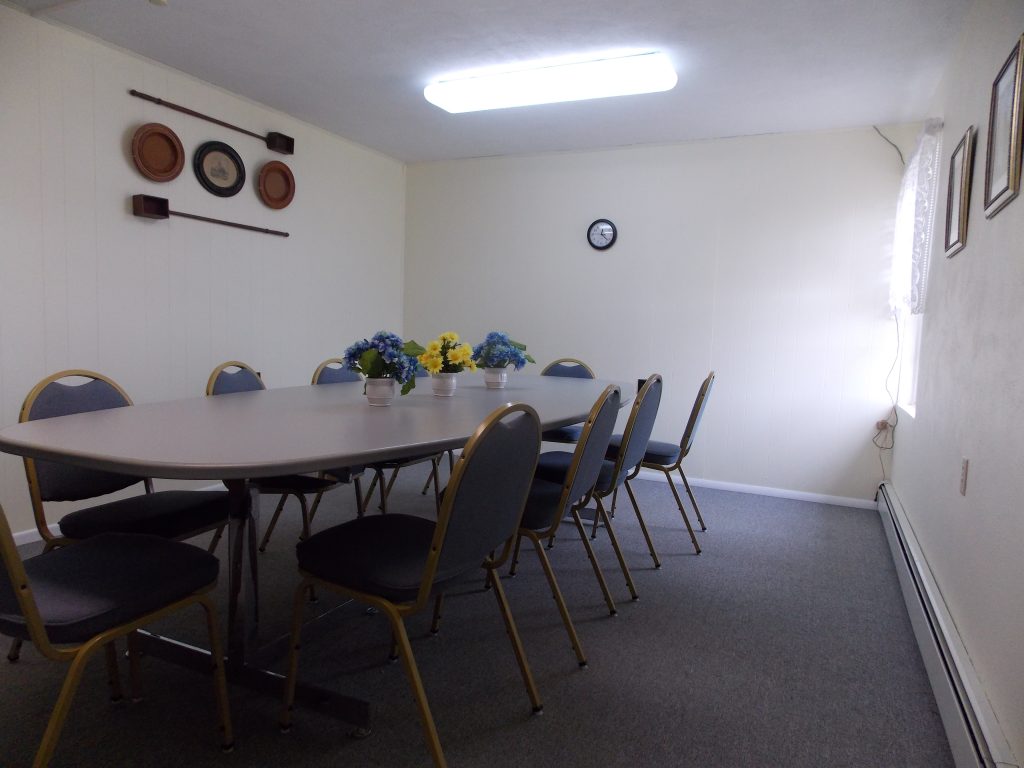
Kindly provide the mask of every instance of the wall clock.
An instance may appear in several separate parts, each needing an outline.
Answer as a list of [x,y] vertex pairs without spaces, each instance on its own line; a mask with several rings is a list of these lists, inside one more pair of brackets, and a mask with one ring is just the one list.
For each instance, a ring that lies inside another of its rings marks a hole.
[[617,230],[615,225],[608,219],[597,219],[589,227],[587,231],[587,240],[592,247],[598,250],[605,250],[611,247],[615,243],[617,236]]

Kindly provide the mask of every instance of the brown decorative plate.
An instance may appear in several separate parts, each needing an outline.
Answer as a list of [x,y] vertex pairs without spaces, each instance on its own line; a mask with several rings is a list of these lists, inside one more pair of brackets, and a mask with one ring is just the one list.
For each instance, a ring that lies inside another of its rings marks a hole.
[[295,194],[295,183],[293,175],[287,165],[279,161],[270,161],[261,167],[258,178],[258,187],[261,200],[269,207],[275,209],[281,209],[289,205]]
[[167,182],[177,177],[183,169],[184,161],[184,151],[178,136],[167,126],[157,123],[149,123],[141,126],[135,131],[132,141],[132,157],[137,168],[145,177],[158,182]]

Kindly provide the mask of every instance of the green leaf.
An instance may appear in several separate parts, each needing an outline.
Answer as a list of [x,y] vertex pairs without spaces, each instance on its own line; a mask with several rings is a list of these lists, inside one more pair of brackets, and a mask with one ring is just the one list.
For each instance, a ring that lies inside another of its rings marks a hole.
[[403,384],[400,393],[403,396],[409,393],[416,385],[416,377],[412,376],[408,381]]
[[510,345],[524,352],[527,348],[525,344],[510,339]]
[[525,359],[530,363],[536,363],[535,359],[530,356],[529,354],[525,354]]
[[405,342],[402,350],[404,354],[416,357],[420,356],[426,351],[424,347],[413,340]]
[[368,378],[380,378],[383,374],[383,361],[376,349],[368,349],[361,354],[359,360],[359,366],[362,373]]

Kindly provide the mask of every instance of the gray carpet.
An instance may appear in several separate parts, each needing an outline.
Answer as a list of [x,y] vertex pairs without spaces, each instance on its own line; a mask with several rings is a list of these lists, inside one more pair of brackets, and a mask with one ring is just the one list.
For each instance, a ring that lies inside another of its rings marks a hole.
[[[526,550],[518,577],[503,580],[545,705],[543,715],[533,716],[492,595],[473,580],[447,601],[440,636],[428,634],[429,613],[410,621],[410,635],[448,760],[452,766],[745,766],[887,766],[939,768],[953,764],[904,606],[876,512],[696,488],[710,530],[699,535],[705,553],[694,557],[666,484],[640,481],[636,489],[664,565],[655,571],[629,507],[620,508],[616,523],[641,599],[631,603],[604,532],[597,539],[598,552],[620,613],[610,618],[573,527],[564,527],[550,555],[591,665],[579,670],[534,555]],[[302,649],[301,678],[372,700],[375,726],[368,739],[350,739],[348,726],[307,710],[298,710],[290,734],[277,730],[278,700],[234,688],[231,693],[237,745],[232,755],[219,753],[210,680],[152,658],[143,663],[146,698],[138,704],[109,705],[102,659],[96,658],[79,690],[53,766],[429,766],[430,762],[401,665],[386,663],[389,635],[385,621],[352,605],[339,607]],[[15,666],[0,660],[0,766],[29,766],[66,669],[27,648]],[[296,579],[291,548],[298,531],[297,514],[286,515],[261,563],[264,594],[263,638],[284,632]],[[433,504],[418,492],[425,472],[417,466],[399,481],[391,509],[428,514]],[[315,528],[343,520],[354,508],[350,490],[342,488],[327,496]],[[188,640],[203,637],[199,609],[155,628]],[[324,594],[311,613],[335,604]]]

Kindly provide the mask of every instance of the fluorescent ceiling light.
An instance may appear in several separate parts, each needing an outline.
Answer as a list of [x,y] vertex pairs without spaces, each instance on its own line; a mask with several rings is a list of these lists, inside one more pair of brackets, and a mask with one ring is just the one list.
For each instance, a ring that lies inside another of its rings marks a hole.
[[626,55],[608,56],[587,61],[553,62],[534,62],[512,71],[493,71],[462,75],[432,83],[424,88],[424,97],[430,102],[451,113],[456,113],[666,91],[675,87],[678,78],[667,56],[659,52],[644,52]]

